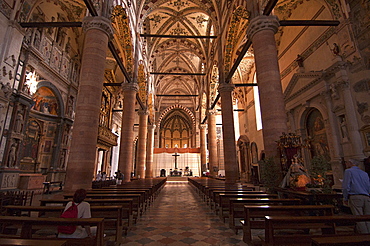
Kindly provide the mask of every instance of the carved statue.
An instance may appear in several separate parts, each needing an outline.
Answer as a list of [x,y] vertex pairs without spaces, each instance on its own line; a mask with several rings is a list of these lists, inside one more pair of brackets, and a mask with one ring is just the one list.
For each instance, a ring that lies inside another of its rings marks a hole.
[[15,125],[14,132],[18,133],[22,133],[24,122],[23,110],[22,108],[18,110],[15,122]]
[[340,49],[337,43],[333,43],[333,47],[332,51],[335,56],[338,56],[340,52]]
[[297,64],[299,67],[303,67],[304,66],[303,63],[303,57],[302,56],[298,54],[296,60]]
[[66,153],[65,150],[62,150],[60,155],[59,164],[59,169],[64,169],[65,167],[65,157]]
[[17,143],[15,142],[14,141],[10,148],[8,158],[7,167],[14,167],[16,163],[16,159]]
[[8,82],[5,84],[1,83],[1,90],[3,91],[5,98],[9,99],[11,94],[12,94],[12,88],[9,82]]

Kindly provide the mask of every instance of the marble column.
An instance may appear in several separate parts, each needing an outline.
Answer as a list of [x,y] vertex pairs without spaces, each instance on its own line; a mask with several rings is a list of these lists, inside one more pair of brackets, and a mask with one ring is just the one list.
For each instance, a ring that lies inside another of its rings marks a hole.
[[154,151],[154,134],[156,126],[155,124],[148,126],[147,144],[146,149],[146,164],[145,177],[148,178],[153,178],[153,169]]
[[208,113],[208,141],[209,161],[209,172],[211,177],[215,177],[216,173],[214,172],[214,168],[218,168],[218,161],[217,146],[217,142],[216,121],[216,111],[214,110],[209,110]]
[[220,83],[218,89],[221,97],[222,119],[223,144],[224,148],[225,175],[225,183],[230,184],[236,183],[239,178],[239,171],[237,157],[236,143],[235,138],[234,119],[233,102],[232,97],[232,93],[235,87],[233,84]]
[[248,38],[252,40],[255,58],[255,61],[257,73],[257,82],[259,89],[263,132],[264,148],[267,158],[272,157],[277,158],[277,146],[276,141],[278,141],[283,132],[287,132],[287,118],[285,108],[284,96],[282,90],[279,67],[275,40],[274,35],[277,31],[279,26],[279,19],[275,16],[259,16],[251,20],[247,32]]
[[120,148],[118,165],[119,169],[124,175],[124,182],[130,182],[131,174],[133,166],[133,148],[134,134],[135,112],[136,93],[137,93],[139,88],[137,83],[123,83],[122,87],[124,94],[124,100],[122,122],[121,131],[120,140],[121,138],[120,144]]
[[73,191],[80,188],[91,189],[91,184],[94,174],[94,170],[96,158],[96,150],[101,102],[102,90],[103,86],[106,61],[106,56],[109,38],[113,35],[113,31],[110,20],[104,17],[97,17],[87,16],[83,21],[83,29],[85,33],[85,38],[81,66],[79,92],[76,104],[76,114],[73,126],[73,132],[69,159],[67,168],[65,186],[65,191]]
[[339,128],[337,123],[336,116],[333,112],[333,107],[332,98],[329,91],[327,91],[322,93],[322,94],[325,99],[326,105],[328,109],[328,123],[326,127],[327,131],[328,139],[331,139],[328,144],[329,144],[330,155],[331,159],[330,161],[333,173],[334,183],[333,189],[334,188],[340,189],[342,185],[339,179],[343,179],[343,167],[341,163],[341,157],[343,154],[340,144],[341,142],[339,134]]
[[[359,124],[356,113],[357,112],[353,97],[351,92],[349,80],[346,68],[348,67],[345,61],[340,61],[342,62],[338,62],[338,66],[339,70],[335,74],[336,80],[338,81],[337,83],[341,89],[343,94],[343,100],[345,103],[345,121],[348,133],[348,136],[352,150],[351,152],[352,154],[351,158],[357,159],[357,160],[361,161],[366,157],[363,153],[364,148],[362,144],[362,139],[359,130]],[[361,164],[361,167],[364,168],[363,164]]]
[[207,169],[207,144],[206,133],[207,125],[205,124],[201,124],[200,127],[200,143],[201,161],[201,174],[205,173]]
[[147,138],[148,118],[148,111],[146,110],[139,110],[138,115],[139,113],[139,125],[138,142],[138,146],[137,167],[137,177],[144,178],[145,178],[145,171],[146,153],[147,147],[146,149],[147,142]]

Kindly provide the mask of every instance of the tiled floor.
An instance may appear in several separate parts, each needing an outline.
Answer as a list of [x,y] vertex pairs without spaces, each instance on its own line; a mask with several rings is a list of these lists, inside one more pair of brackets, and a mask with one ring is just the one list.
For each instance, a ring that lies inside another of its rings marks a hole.
[[138,221],[125,238],[123,245],[130,245],[134,246],[139,245],[171,245],[175,246],[188,245],[194,245],[198,246],[209,245],[218,245],[222,246],[231,245],[247,245],[242,240],[242,235],[241,231],[237,236],[226,224],[224,224],[214,212],[210,210],[209,206],[204,203],[196,193],[193,187],[186,182],[168,182],[153,204]]

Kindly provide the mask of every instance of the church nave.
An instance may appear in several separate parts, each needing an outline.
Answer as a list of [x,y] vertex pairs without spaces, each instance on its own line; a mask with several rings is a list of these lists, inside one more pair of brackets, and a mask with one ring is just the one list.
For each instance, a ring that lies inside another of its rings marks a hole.
[[200,198],[192,187],[186,182],[172,182],[168,181],[163,189],[155,200],[153,206],[149,208],[132,229],[128,233],[124,240],[124,245],[174,245],[178,246],[185,245],[195,245],[199,246],[208,245],[246,245],[242,240],[242,232],[237,235],[225,224],[218,217]]

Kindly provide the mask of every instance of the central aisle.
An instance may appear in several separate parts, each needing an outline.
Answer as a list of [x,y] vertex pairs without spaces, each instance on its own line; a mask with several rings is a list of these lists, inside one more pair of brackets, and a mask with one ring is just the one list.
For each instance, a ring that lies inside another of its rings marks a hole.
[[216,214],[212,212],[208,206],[202,201],[188,182],[167,182],[154,203],[139,220],[135,226],[129,231],[124,241],[124,245],[172,245],[176,246],[187,245],[223,245],[247,245],[242,240],[242,231],[237,235],[222,222]]

